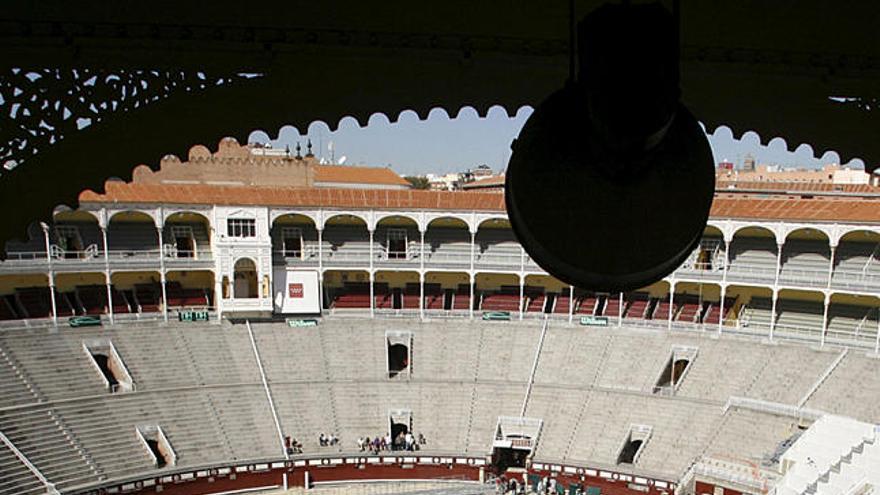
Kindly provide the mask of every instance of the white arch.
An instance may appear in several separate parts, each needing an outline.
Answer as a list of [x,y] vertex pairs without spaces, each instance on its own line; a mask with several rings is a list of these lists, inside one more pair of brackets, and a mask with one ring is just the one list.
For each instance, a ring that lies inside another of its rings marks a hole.
[[317,226],[322,230],[325,228],[327,222],[335,217],[348,216],[357,218],[363,221],[367,229],[371,231],[371,219],[367,212],[361,212],[353,210],[346,211],[340,210],[332,210],[324,213],[320,219],[320,225]]
[[777,225],[763,225],[755,223],[742,223],[732,227],[731,235],[730,239],[733,240],[738,233],[746,229],[755,228],[765,230],[772,234],[777,245],[783,244],[784,236],[781,236]]
[[297,215],[309,218],[317,229],[320,221],[319,216],[316,211],[292,210],[270,210],[269,221],[270,227],[273,226],[278,219],[284,216],[291,215]]

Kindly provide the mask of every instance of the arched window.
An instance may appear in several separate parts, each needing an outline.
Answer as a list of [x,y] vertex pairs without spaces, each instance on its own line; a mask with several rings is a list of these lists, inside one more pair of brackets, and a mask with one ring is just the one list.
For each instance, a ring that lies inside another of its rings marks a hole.
[[256,266],[253,260],[246,258],[242,258],[235,263],[234,272],[234,284],[233,297],[237,299],[248,298],[259,298],[258,285],[258,280]]

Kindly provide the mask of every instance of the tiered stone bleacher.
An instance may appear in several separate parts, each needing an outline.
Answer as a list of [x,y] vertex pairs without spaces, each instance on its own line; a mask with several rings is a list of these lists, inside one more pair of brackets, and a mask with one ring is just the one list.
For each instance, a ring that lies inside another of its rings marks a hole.
[[[0,428],[51,481],[64,490],[155,472],[150,456],[134,433],[137,425],[159,425],[165,431],[182,467],[249,459],[280,458],[280,442],[245,326],[192,324],[73,329],[8,331],[0,335],[0,348],[10,360],[0,360],[0,385],[7,391],[0,406]],[[549,324],[524,415],[544,420],[535,460],[613,467],[630,424],[650,425],[653,431],[634,465],[615,468],[674,479],[702,452],[754,459],[766,455],[792,433],[792,419],[734,408],[723,413],[724,403],[733,395],[797,405],[840,355],[838,351],[817,351],[795,344],[768,345],[733,337],[626,328],[591,329]],[[283,433],[301,441],[307,454],[357,451],[356,438],[387,433],[390,410],[411,410],[414,430],[427,436],[426,452],[488,454],[498,416],[520,414],[541,332],[539,324],[398,320],[326,319],[315,329],[294,329],[279,323],[251,325]],[[880,408],[864,398],[880,395],[880,371],[876,360],[851,351],[809,397],[806,406],[876,421]],[[110,394],[82,350],[82,340],[110,339],[136,382],[135,392]],[[412,373],[388,378],[385,330],[412,332]],[[676,345],[698,349],[673,395],[654,394],[654,388]],[[337,435],[342,441],[335,447],[319,447],[315,439],[321,432]]]

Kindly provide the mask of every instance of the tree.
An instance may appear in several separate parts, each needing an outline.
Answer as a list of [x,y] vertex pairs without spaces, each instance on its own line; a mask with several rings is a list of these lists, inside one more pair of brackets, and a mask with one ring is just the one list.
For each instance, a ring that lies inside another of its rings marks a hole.
[[424,190],[429,189],[430,185],[428,179],[423,176],[405,176],[404,179],[408,181],[411,185],[413,189],[417,189]]

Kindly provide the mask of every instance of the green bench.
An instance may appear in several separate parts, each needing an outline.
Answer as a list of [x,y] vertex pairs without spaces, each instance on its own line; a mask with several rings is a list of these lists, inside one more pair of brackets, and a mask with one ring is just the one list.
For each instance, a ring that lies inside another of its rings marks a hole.
[[482,313],[482,320],[491,321],[509,321],[511,318],[509,311],[491,311]]
[[102,322],[99,316],[77,316],[69,318],[68,322],[70,327],[76,328],[80,327],[101,326]]

